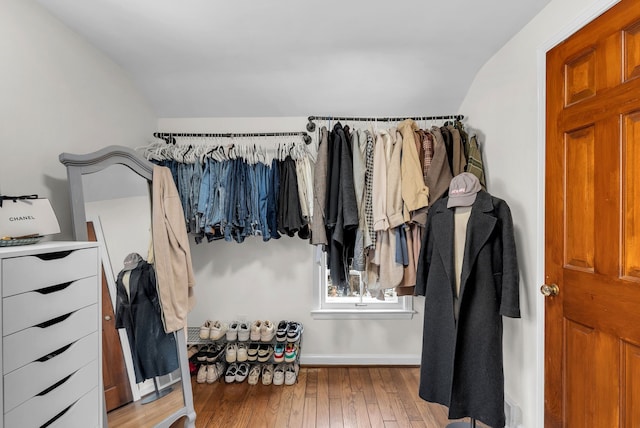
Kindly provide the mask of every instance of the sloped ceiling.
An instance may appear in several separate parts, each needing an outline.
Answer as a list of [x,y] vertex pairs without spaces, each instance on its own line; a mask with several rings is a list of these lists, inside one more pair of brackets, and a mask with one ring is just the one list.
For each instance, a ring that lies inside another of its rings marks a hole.
[[322,1],[290,0],[255,1],[241,0],[37,0],[40,4],[106,54],[127,71],[160,117],[242,117],[331,115],[387,116],[455,114],[479,68],[550,1],[546,0],[326,0]]

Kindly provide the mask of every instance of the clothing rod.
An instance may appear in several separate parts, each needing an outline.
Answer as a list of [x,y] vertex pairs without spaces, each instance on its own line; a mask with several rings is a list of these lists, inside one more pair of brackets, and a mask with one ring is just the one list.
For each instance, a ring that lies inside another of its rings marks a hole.
[[286,132],[266,132],[244,133],[184,133],[162,132],[157,132],[153,134],[154,137],[163,139],[170,144],[175,144],[175,137],[189,137],[212,138],[238,138],[261,137],[294,136],[301,136],[306,145],[311,144],[311,138],[307,132],[301,131],[288,131]]
[[308,119],[309,121],[320,120],[332,120],[355,121],[366,121],[370,122],[377,121],[401,121],[406,119],[410,119],[419,121],[424,120],[440,120],[451,119],[462,120],[464,117],[464,115],[442,115],[438,116],[427,116],[405,117],[352,117],[330,116],[309,116]]

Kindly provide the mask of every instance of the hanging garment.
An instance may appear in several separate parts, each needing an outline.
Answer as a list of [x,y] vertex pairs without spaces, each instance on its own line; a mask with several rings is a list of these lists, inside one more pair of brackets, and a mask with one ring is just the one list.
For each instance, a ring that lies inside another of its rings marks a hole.
[[447,192],[450,183],[453,177],[448,164],[446,147],[439,127],[432,127],[429,132],[433,138],[433,157],[427,173],[427,177],[425,181],[430,190],[429,199],[429,204],[432,205]]
[[311,228],[311,244],[316,245],[327,245],[327,238],[325,226],[326,211],[325,213],[327,186],[327,176],[328,144],[328,132],[326,127],[322,127],[320,131],[320,139],[317,157],[314,172],[314,179],[313,183],[314,189],[313,196],[314,200],[313,207],[313,214]]
[[291,157],[287,157],[284,161],[280,163],[280,190],[278,200],[278,231],[289,236],[293,236],[297,233],[301,239],[309,239],[309,230],[307,222],[303,217],[300,205],[295,161]]
[[467,162],[464,153],[464,148],[462,144],[462,140],[458,129],[450,125],[444,127],[449,131],[451,135],[452,153],[452,172],[454,177],[465,171]]
[[165,333],[162,322],[160,304],[156,288],[156,278],[153,266],[138,256],[141,260],[130,270],[124,269],[118,275],[116,283],[117,290],[116,305],[116,317],[115,324],[116,328],[125,328],[127,333],[132,355],[134,370],[137,383],[158,376],[162,376],[177,370],[178,364],[176,341],[173,333]]
[[510,210],[506,202],[482,190],[477,193],[468,222],[460,282],[459,315],[457,323],[454,314],[455,308],[454,295],[455,285],[454,262],[454,208],[447,208],[448,197],[438,200],[430,209],[418,265],[415,294],[425,296],[424,324],[419,394],[424,400],[449,406],[449,419],[472,417],[493,427],[503,427],[505,423],[504,406],[504,383],[502,357],[502,316],[519,317],[519,277],[513,226]]
[[328,264],[332,282],[343,292],[349,288],[348,276],[349,261],[353,256],[353,252],[355,245],[355,234],[359,221],[353,178],[353,157],[348,132],[343,129],[341,124],[337,123],[334,127],[331,137],[332,145],[329,150],[332,156],[331,170],[328,179],[330,183],[327,201],[327,233],[329,241],[327,248]]
[[486,190],[485,177],[482,158],[480,150],[477,142],[477,138],[475,135],[469,138],[468,157],[468,161],[466,171],[471,173],[478,177],[480,183],[483,189]]
[[402,135],[403,140],[401,166],[402,182],[402,197],[407,210],[411,216],[411,221],[417,222],[423,225],[426,221],[426,208],[428,205],[429,189],[424,182],[422,175],[422,167],[416,147],[415,136],[414,132],[418,129],[417,125],[412,119],[407,119],[399,124],[398,129]]
[[156,263],[157,286],[162,312],[164,327],[167,333],[176,331],[186,326],[187,313],[192,309],[195,304],[192,288],[195,284],[190,251],[183,210],[180,203],[180,199],[169,168],[154,166],[152,184],[152,226],[153,246]]

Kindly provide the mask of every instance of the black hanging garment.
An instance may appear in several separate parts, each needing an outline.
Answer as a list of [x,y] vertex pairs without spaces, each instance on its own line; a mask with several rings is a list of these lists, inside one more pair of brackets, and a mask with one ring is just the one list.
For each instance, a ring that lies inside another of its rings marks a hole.
[[127,292],[123,279],[128,270],[122,270],[118,275],[116,283],[117,290],[116,307],[116,328],[125,328],[127,333],[131,350],[136,381],[138,383],[151,378],[168,374],[178,369],[178,358],[175,338],[173,333],[165,333],[161,317],[161,309],[156,287],[156,278],[153,266],[140,258],[136,266],[130,270],[129,285],[129,292]]
[[[473,204],[467,226],[460,284],[459,299],[454,299],[455,287],[454,246],[454,209],[447,207],[448,197],[437,200],[429,211],[418,264],[415,294],[425,296],[424,325],[419,394],[426,401],[439,403],[449,407],[449,419],[472,417],[495,428],[500,428],[505,426],[502,332],[502,316],[520,318],[519,301],[519,277],[511,213],[506,202],[480,190]],[[455,319],[456,304],[460,315]]]

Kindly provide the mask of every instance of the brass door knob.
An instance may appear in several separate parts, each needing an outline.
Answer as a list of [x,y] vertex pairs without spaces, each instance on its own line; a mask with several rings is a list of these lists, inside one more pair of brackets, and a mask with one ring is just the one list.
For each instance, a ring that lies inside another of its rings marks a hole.
[[559,289],[558,285],[554,284],[545,284],[541,286],[540,290],[541,292],[545,297],[556,296],[559,294]]
[[109,321],[113,318],[109,315],[105,315],[107,316],[104,316],[104,320]]

